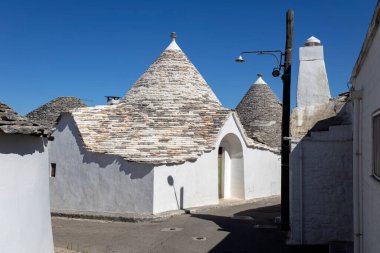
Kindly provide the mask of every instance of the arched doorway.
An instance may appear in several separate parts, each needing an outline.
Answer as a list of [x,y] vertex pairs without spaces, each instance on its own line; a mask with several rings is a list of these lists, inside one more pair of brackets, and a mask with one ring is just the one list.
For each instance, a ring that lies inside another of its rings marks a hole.
[[222,140],[219,147],[218,152],[218,188],[219,198],[222,199],[234,198],[239,199],[244,199],[244,165],[242,145],[239,139],[235,134],[229,133]]

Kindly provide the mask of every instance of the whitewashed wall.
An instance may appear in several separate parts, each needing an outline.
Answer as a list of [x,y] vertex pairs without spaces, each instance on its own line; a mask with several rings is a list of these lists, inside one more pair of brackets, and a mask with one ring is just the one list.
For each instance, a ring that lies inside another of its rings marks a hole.
[[[212,151],[201,156],[195,161],[176,165],[164,165],[155,167],[146,164],[128,163],[118,156],[107,155],[84,151],[75,125],[71,117],[67,115],[62,117],[54,134],[55,140],[49,144],[50,156],[50,163],[57,163],[56,177],[50,179],[52,211],[59,212],[89,211],[102,213],[107,212],[151,212],[156,213],[184,208],[215,204],[219,203],[218,188],[218,146],[227,146],[225,155],[230,162],[231,166],[226,166],[224,179],[225,183],[224,196],[228,198],[248,199],[271,196],[280,194],[280,156],[269,151],[247,148],[232,115],[222,129],[216,142],[216,148]],[[241,145],[235,151],[231,144]]]
[[353,241],[353,216],[352,207],[353,203],[352,194],[352,128],[349,124],[348,126],[338,126],[330,127],[330,131],[318,132],[312,132],[310,137],[304,137],[299,143],[293,143],[290,162],[290,219],[291,227],[289,244],[327,244],[331,241]]
[[297,95],[297,107],[303,107],[327,103],[331,97],[330,92],[326,70],[324,59],[323,46],[306,46],[299,48],[299,60],[300,60],[298,76]]
[[[357,77],[353,84],[356,90],[363,90],[362,101],[358,100],[354,102],[355,107],[354,124],[354,134],[355,138],[354,145],[354,161],[354,171],[355,199],[354,207],[355,213],[354,217],[356,225],[361,221],[357,226],[361,226],[360,230],[356,226],[355,233],[362,234],[362,245],[359,245],[359,240],[355,241],[355,252],[359,252],[358,246],[363,250],[360,252],[371,253],[380,252],[380,182],[371,176],[372,172],[372,114],[376,111],[380,109],[380,73],[379,69],[380,63],[380,32],[377,30],[372,46],[369,50],[367,56]],[[357,194],[361,195],[362,207],[360,208]],[[360,152],[358,146],[363,146]],[[358,187],[361,188],[362,194],[360,193]]]
[[[233,117],[230,117],[220,132],[217,143],[219,143],[229,134],[233,134],[238,137],[242,145],[243,157],[243,161],[240,161],[240,166],[244,166],[244,199],[248,200],[249,199],[265,197],[281,194],[281,169],[280,156],[270,151],[254,148],[248,148],[244,141]],[[216,145],[217,148],[220,145]]]
[[8,135],[0,134],[0,201],[1,205],[0,210],[0,252],[5,253],[53,253],[53,243],[50,214],[49,197],[48,161],[47,144],[47,140],[43,138],[23,135]]
[[56,178],[50,178],[51,202],[52,211],[58,212],[73,211],[110,212],[146,212],[151,213],[153,210],[153,166],[144,164],[130,163],[117,156],[100,154],[84,150],[76,127],[71,116],[64,116],[60,121],[54,134],[55,138],[53,142],[49,142],[49,158],[51,163],[56,163]]
[[[154,169],[154,213],[158,213],[171,210],[177,210],[181,207],[186,208],[207,205],[217,204],[219,200],[218,197],[217,150],[213,150],[212,152],[204,154],[194,162],[187,162],[181,165],[165,166],[159,166]],[[173,185],[169,184],[170,180],[169,177],[173,177]],[[183,195],[181,195],[181,187],[183,190]]]
[[[280,164],[279,155],[273,153],[269,151],[247,148],[233,117],[231,116],[221,130],[216,143],[216,148],[211,152],[204,154],[194,162],[187,162],[183,164],[171,166],[159,166],[154,169],[154,213],[177,209],[183,205],[183,208],[195,207],[205,205],[217,204],[219,202],[218,191],[218,147],[230,144],[231,140],[228,140],[228,136],[238,139],[241,145],[243,159],[239,159],[239,152],[232,151],[225,154],[231,162],[231,167],[226,166],[224,179],[225,183],[224,196],[244,199],[248,199],[271,196],[280,194]],[[174,187],[168,183],[168,177],[172,176],[174,183]],[[181,187],[183,190],[183,195],[181,195]],[[234,169],[241,172],[236,173]]]
[[281,166],[280,155],[274,153],[269,151],[256,149],[247,149],[244,159],[245,163],[245,198],[248,199],[259,198],[277,195],[281,195]]

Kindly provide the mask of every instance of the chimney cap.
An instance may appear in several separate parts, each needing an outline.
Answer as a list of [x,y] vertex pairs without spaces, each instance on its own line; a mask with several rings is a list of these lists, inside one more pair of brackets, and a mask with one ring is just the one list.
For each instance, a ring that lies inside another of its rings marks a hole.
[[321,41],[317,38],[313,36],[309,37],[304,43],[305,46],[319,46],[321,45]]
[[107,100],[107,104],[110,105],[116,104],[120,102],[120,98],[122,97],[116,96],[105,96]]

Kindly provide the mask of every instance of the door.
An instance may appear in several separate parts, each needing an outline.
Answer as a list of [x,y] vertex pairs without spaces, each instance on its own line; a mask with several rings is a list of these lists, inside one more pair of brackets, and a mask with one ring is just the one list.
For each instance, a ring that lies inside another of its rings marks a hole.
[[221,147],[219,147],[218,152],[218,188],[219,198],[223,198],[224,197],[223,194],[223,148]]

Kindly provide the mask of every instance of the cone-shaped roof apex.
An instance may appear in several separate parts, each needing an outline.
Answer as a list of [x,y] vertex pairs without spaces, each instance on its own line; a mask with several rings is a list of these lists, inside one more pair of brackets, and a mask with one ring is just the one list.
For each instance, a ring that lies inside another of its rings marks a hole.
[[154,102],[159,101],[171,106],[190,103],[190,104],[201,103],[221,107],[220,102],[202,76],[180,48],[175,41],[176,34],[172,32],[172,42],[136,82],[127,93],[124,98],[125,101],[133,103],[137,101],[149,101]]
[[281,129],[282,107],[277,97],[267,83],[262,78],[260,74],[259,77],[256,81],[250,88],[237,107],[236,110],[239,116],[241,122],[248,136],[255,141],[265,144],[273,148],[277,148],[280,147],[281,135]]
[[267,84],[263,79],[261,74],[256,75],[258,76],[257,80],[253,83],[255,84]]
[[174,32],[172,32],[171,35],[172,40],[168,47],[164,50],[179,50],[183,51],[181,49],[176,42],[176,33]]

